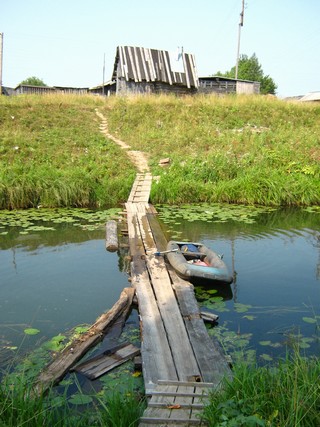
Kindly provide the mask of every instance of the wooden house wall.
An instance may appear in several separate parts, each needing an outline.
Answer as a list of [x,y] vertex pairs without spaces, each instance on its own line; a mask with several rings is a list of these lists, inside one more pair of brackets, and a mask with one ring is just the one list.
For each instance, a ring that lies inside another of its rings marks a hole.
[[197,93],[197,89],[193,88],[188,89],[186,86],[180,85],[171,85],[167,83],[163,82],[141,82],[137,83],[133,81],[127,81],[123,78],[119,78],[116,83],[117,89],[116,94],[124,96],[131,94],[152,94],[169,93],[173,93],[178,95],[182,95],[191,94]]
[[225,94],[236,93],[236,82],[234,81],[222,80],[206,80],[208,79],[203,80],[202,81],[200,77],[199,82],[199,93],[205,93],[209,94],[210,93]]
[[56,91],[56,89],[52,87],[38,86],[24,85],[20,85],[15,89],[15,93],[18,94],[43,94],[52,93]]
[[199,93],[206,93],[229,94],[233,93],[242,94],[260,94],[260,83],[256,82],[242,81],[230,79],[216,78],[199,78]]
[[16,87],[14,91],[16,95],[23,94],[40,94],[57,93],[74,94],[78,94],[80,95],[88,93],[88,88],[82,88],[62,87],[58,87],[54,86],[54,87],[43,86],[21,85],[20,85]]
[[260,92],[260,83],[256,82],[249,82],[241,81],[237,81],[236,84],[236,93],[239,94],[259,94]]

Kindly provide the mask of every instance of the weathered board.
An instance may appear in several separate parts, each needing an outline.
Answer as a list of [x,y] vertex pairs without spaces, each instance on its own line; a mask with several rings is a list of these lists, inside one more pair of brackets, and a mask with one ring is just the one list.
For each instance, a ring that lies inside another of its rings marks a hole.
[[139,427],[157,426],[155,425],[164,426],[170,425],[173,426],[192,426],[207,425],[200,419],[200,414],[203,409],[204,405],[208,400],[209,393],[213,388],[213,384],[209,383],[164,381],[160,381],[152,394],[151,398],[148,403],[148,406],[140,420]]
[[177,375],[166,333],[150,282],[146,265],[144,247],[141,239],[135,207],[130,203],[126,204],[129,235],[129,244],[132,258],[131,267],[131,281],[132,285],[135,289],[139,306],[139,311],[141,322],[141,344],[142,366],[145,388],[147,396],[153,390],[159,378],[168,380],[177,379]]
[[144,211],[140,208],[137,214],[140,230],[145,246],[147,266],[153,289],[165,328],[175,364],[179,380],[186,381],[194,381],[201,378],[200,372],[197,364],[179,308],[163,258],[154,255],[157,249],[155,244],[147,218],[145,210]]
[[122,292],[119,299],[109,311],[100,316],[96,322],[79,338],[74,339],[62,352],[58,354],[54,360],[46,366],[39,376],[35,384],[34,392],[39,395],[45,392],[50,386],[59,382],[72,366],[82,358],[90,348],[103,339],[104,335],[109,327],[122,317],[124,322],[132,303],[134,292],[134,288],[125,288]]
[[93,380],[98,378],[107,372],[122,364],[136,356],[140,353],[140,349],[129,343],[125,343],[120,345],[113,349],[111,349],[98,356],[95,357],[74,367],[73,370],[81,373],[90,379]]
[[[129,243],[131,255],[131,280],[137,295],[141,325],[141,345],[142,367],[145,384],[146,394],[152,397],[147,411],[141,421],[142,425],[200,425],[199,412],[202,408],[203,393],[193,386],[190,397],[190,387],[193,383],[200,387],[204,387],[204,381],[209,382],[211,387],[218,387],[223,376],[231,372],[220,347],[209,337],[196,300],[193,285],[180,279],[166,262],[163,256],[156,256],[155,254],[166,249],[166,240],[155,216],[156,211],[148,202],[147,187],[151,188],[151,177],[149,173],[147,179],[150,183],[146,186],[141,175],[137,177],[126,206],[128,226]],[[171,408],[168,417],[168,398]],[[167,383],[158,385],[161,380]]]

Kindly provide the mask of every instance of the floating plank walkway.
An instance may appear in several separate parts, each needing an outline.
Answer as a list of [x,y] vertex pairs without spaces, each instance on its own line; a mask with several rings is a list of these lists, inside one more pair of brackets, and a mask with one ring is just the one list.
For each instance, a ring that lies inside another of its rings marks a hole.
[[223,376],[232,374],[219,344],[213,341],[209,336],[201,316],[192,285],[178,277],[161,256],[156,256],[155,252],[164,247],[164,237],[155,216],[155,209],[148,203],[152,179],[151,173],[138,174],[126,205],[131,262],[131,280],[137,295],[141,325],[141,345],[142,367],[146,395],[150,397],[149,404],[141,421],[140,427],[153,425],[170,426],[199,425],[201,420],[196,416],[203,406],[202,394],[210,389],[218,387]]

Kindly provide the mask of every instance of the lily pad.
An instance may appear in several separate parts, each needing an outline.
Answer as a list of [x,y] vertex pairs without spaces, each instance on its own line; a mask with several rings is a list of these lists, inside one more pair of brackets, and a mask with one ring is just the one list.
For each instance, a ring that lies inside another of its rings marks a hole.
[[263,346],[267,346],[271,345],[271,341],[269,340],[265,340],[267,341],[260,341],[259,344]]
[[256,317],[257,316],[250,315],[246,315],[242,317],[248,320],[253,321]]
[[317,323],[317,319],[310,317],[303,317],[302,320],[307,323],[313,324]]
[[74,405],[82,405],[92,403],[93,400],[91,396],[82,394],[75,394],[69,399],[69,403],[73,404]]
[[39,330],[35,328],[26,328],[25,330],[24,328],[24,333],[27,335],[36,335],[41,332],[39,331],[41,330]]
[[248,309],[252,307],[251,305],[247,305],[240,303],[234,303],[235,311],[239,313],[243,313],[248,311]]
[[271,361],[274,359],[268,354],[261,354],[260,356],[263,360],[267,361]]

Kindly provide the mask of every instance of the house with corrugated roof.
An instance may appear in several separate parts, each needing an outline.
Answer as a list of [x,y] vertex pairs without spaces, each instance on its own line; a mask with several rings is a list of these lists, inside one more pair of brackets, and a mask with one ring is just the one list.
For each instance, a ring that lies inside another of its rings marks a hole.
[[301,97],[299,101],[304,102],[320,102],[320,91],[316,91],[314,92],[310,92],[305,95]]
[[199,85],[194,55],[180,51],[175,58],[173,54],[165,50],[160,50],[140,47],[124,46],[117,46],[112,78],[116,85],[116,94],[122,95],[129,94],[171,92],[178,94],[196,93]]

